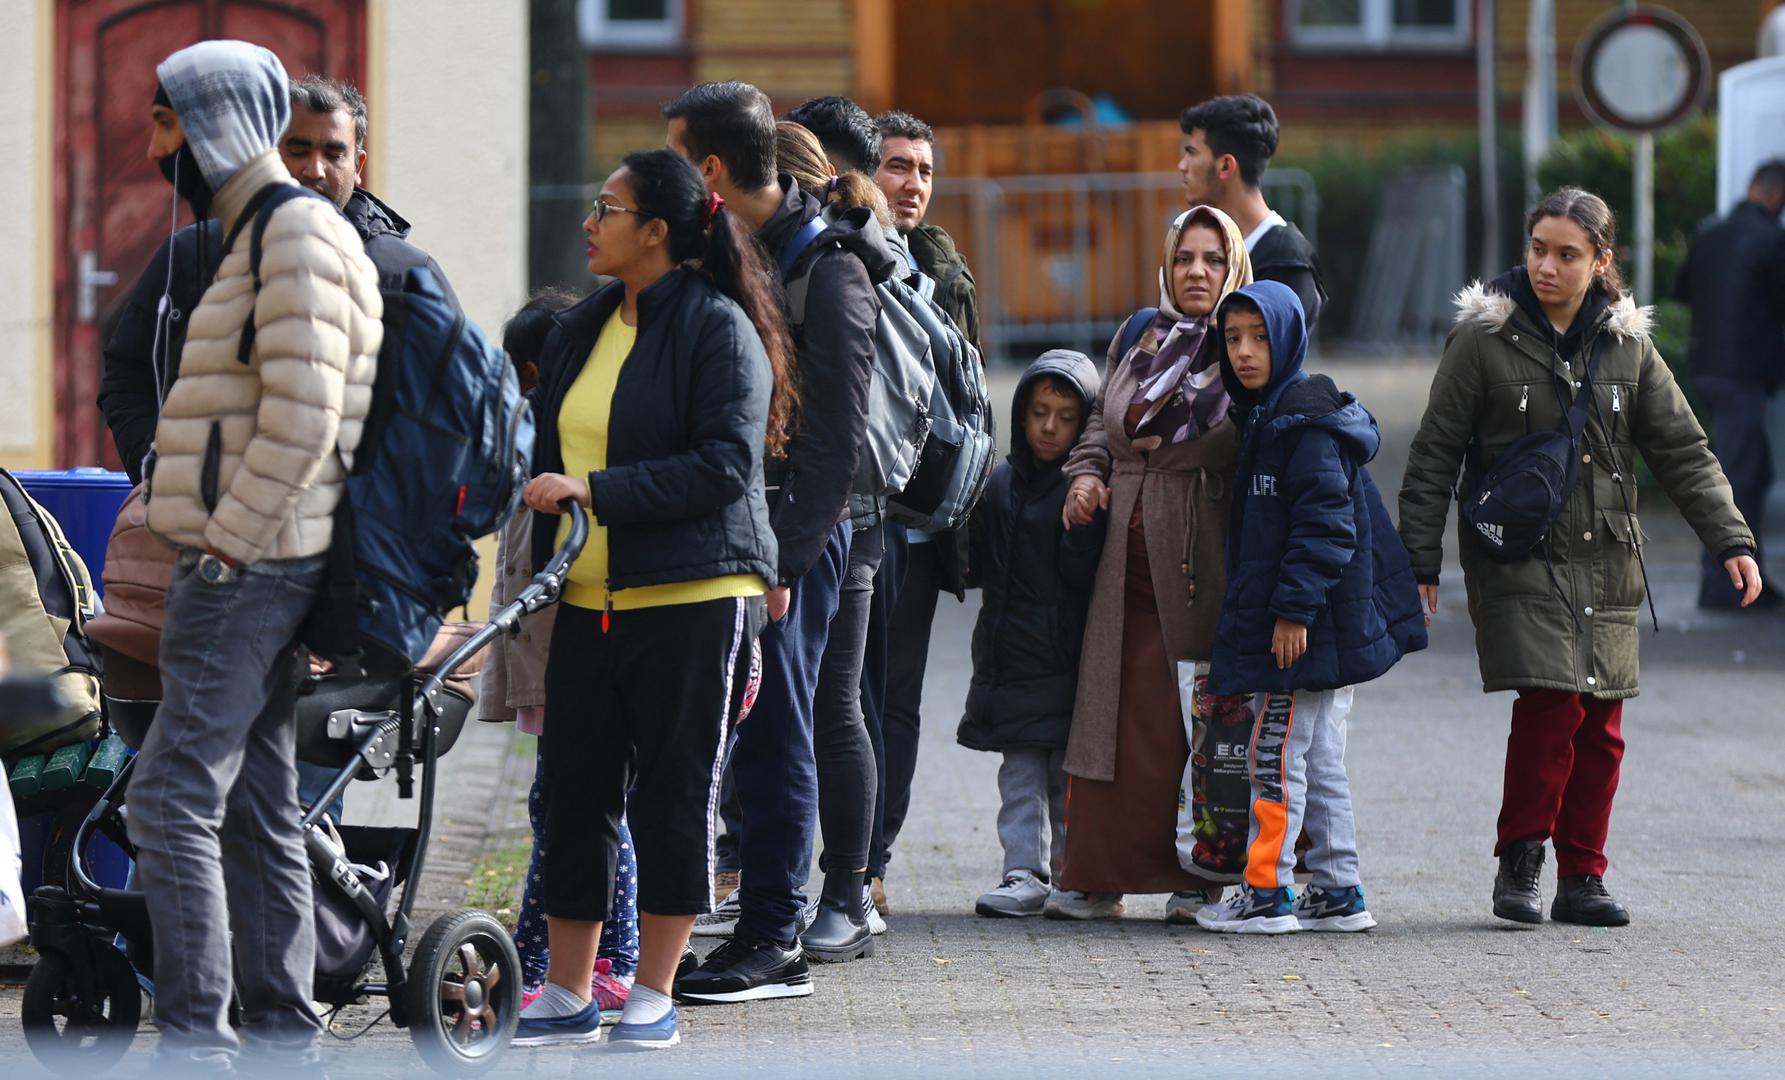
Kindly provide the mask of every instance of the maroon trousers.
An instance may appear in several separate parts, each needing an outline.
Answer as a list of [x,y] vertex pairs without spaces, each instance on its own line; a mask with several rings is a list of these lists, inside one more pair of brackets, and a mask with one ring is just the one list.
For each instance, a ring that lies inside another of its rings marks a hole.
[[1608,864],[1603,851],[1625,743],[1621,734],[1622,701],[1548,689],[1520,689],[1513,707],[1505,766],[1503,803],[1498,822],[1497,857],[1515,842],[1553,840],[1560,876],[1603,875]]

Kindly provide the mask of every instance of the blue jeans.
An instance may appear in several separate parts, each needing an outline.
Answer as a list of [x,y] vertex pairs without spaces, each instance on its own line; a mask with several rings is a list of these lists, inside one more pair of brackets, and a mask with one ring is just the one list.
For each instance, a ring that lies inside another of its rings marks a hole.
[[817,817],[818,785],[813,733],[814,707],[821,663],[849,559],[851,528],[845,521],[834,528],[815,566],[792,584],[789,609],[780,622],[770,624],[762,634],[762,684],[753,710],[739,728],[730,763],[739,818],[740,918],[738,933],[791,947],[797,938],[797,918],[803,904]]
[[[231,582],[208,584],[197,575],[198,552],[182,551],[170,582],[159,660],[164,697],[136,762],[128,793],[128,829],[156,943],[155,1012],[164,1058],[228,1059],[240,1052],[297,1065],[312,1059],[320,1024],[311,1009],[315,942],[310,873],[300,832],[295,769],[295,635],[313,605],[324,574],[323,557],[262,562],[239,571]],[[241,1007],[240,1035],[227,1020],[233,975]]]
[[[546,854],[544,843],[544,802],[541,776],[543,743],[541,739],[534,780],[530,790],[528,808],[533,837],[533,847],[514,939],[522,963],[523,985],[530,988],[544,983],[549,962],[549,947],[543,896],[542,862]],[[610,959],[614,976],[634,977],[640,956],[637,911],[638,877],[636,858],[629,829],[622,818],[619,828],[619,842],[611,918],[604,922],[597,957]]]

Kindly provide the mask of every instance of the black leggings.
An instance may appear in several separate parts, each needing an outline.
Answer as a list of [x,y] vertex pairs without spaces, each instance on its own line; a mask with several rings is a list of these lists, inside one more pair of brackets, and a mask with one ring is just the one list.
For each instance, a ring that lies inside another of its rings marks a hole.
[[815,698],[813,736],[819,787],[819,822],[824,845],[818,865],[822,871],[853,870],[867,865],[878,789],[878,765],[864,720],[860,688],[874,580],[883,552],[883,529],[878,525],[853,533],[847,570],[841,586],[838,610],[831,623],[820,667]]
[[605,922],[611,915],[620,814],[627,813],[638,862],[638,909],[656,915],[692,915],[711,911],[714,820],[724,748],[750,664],[750,640],[762,624],[762,599],[719,600],[612,613],[610,630],[601,630],[602,613],[565,604],[556,615],[547,667],[543,777],[546,799],[543,881],[546,912],[555,917]]

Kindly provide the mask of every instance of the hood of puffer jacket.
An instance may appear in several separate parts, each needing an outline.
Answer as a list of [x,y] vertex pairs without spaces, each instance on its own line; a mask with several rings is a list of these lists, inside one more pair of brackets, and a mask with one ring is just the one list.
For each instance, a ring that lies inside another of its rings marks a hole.
[[[1027,471],[1036,468],[1032,450],[1027,438],[1024,417],[1028,394],[1036,381],[1049,376],[1063,380],[1076,389],[1082,402],[1078,429],[1074,442],[1082,435],[1100,393],[1101,376],[1095,364],[1083,353],[1065,349],[1053,349],[1045,352],[1025,369],[1014,392],[1011,407],[1011,449],[1007,457],[1014,468]],[[1047,465],[1054,468],[1062,466],[1070,453],[1070,446],[1067,453]]]
[[876,285],[888,280],[908,278],[911,268],[902,253],[889,241],[884,230],[874,218],[871,210],[864,206],[824,215],[828,224],[823,232],[812,242],[811,249],[820,249],[832,243],[856,255],[866,267],[871,282]]
[[363,239],[369,241],[375,237],[386,234],[405,240],[411,231],[411,223],[366,189],[356,187],[342,212]]
[[[1522,267],[1487,282],[1474,281],[1459,292],[1454,299],[1457,309],[1455,322],[1458,326],[1473,324],[1495,334],[1502,330],[1520,306],[1512,294],[1512,285],[1516,275],[1524,273]],[[1648,337],[1652,331],[1654,308],[1647,306],[1638,306],[1628,294],[1609,302],[1597,317],[1602,319],[1606,330],[1620,338],[1631,339]]]
[[242,41],[204,41],[174,53],[156,67],[158,79],[180,120],[185,138],[211,191],[218,191],[249,161],[274,148],[290,120],[290,103],[287,74],[277,56],[265,48]]

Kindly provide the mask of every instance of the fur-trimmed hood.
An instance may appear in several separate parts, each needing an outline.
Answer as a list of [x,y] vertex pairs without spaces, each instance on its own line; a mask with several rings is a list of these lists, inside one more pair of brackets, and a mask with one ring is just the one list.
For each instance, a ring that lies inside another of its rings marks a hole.
[[[1495,282],[1487,284],[1477,279],[1463,289],[1453,298],[1458,310],[1454,321],[1459,326],[1472,323],[1481,326],[1491,333],[1503,328],[1517,307],[1516,301]],[[1619,338],[1648,338],[1653,324],[1654,309],[1649,306],[1637,306],[1627,293],[1609,306],[1604,317],[1606,329]]]

